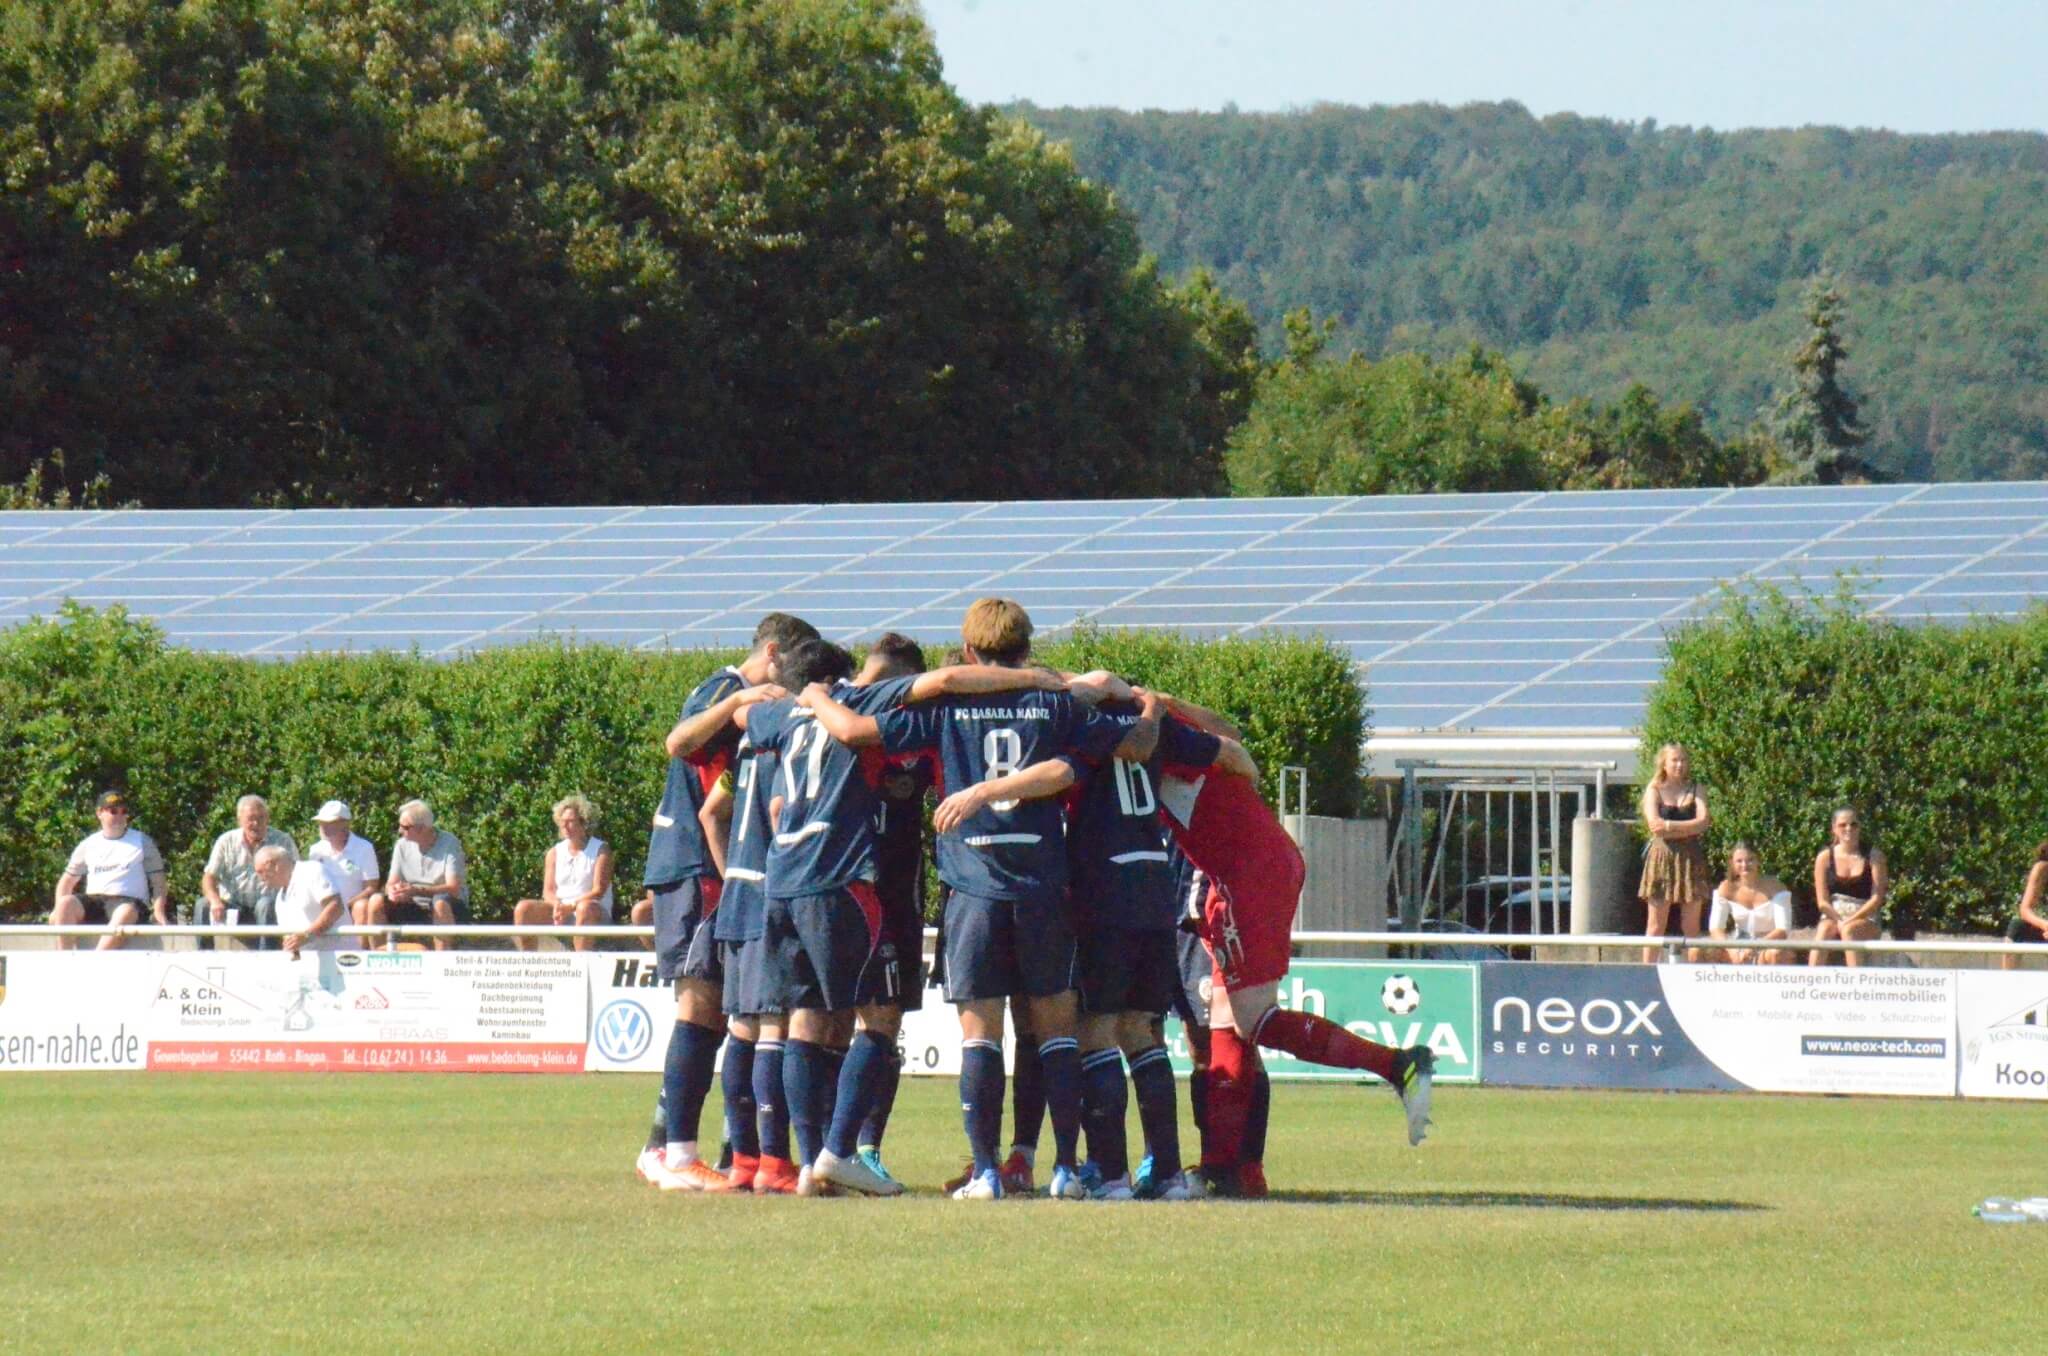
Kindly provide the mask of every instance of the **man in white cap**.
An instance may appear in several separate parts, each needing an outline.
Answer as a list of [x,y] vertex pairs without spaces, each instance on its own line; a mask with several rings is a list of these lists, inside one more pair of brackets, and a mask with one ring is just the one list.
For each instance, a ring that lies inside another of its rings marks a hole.
[[321,864],[327,871],[349,921],[360,926],[369,925],[372,905],[382,902],[378,857],[372,843],[352,831],[352,811],[345,802],[330,798],[313,817],[320,835],[307,849],[307,859]]

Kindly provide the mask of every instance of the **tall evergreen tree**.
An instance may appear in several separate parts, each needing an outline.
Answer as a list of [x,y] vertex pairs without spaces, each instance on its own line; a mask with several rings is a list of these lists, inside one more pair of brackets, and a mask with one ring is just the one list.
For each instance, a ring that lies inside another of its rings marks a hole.
[[1843,383],[1842,370],[1848,353],[1840,334],[1842,299],[1839,282],[1831,274],[1819,274],[1810,282],[1802,301],[1809,332],[1791,357],[1791,376],[1774,400],[1765,420],[1770,441],[1773,484],[1867,484],[1883,477],[1855,451],[1868,441],[1868,431],[1861,422],[1856,400]]

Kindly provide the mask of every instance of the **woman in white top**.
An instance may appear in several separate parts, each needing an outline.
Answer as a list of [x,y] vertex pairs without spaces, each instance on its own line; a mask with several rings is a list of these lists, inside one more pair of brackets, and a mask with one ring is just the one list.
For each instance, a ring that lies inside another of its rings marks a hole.
[[[544,854],[542,898],[521,900],[515,907],[513,921],[521,926],[564,925],[593,926],[610,922],[613,916],[612,853],[608,843],[590,833],[597,815],[595,807],[581,794],[572,794],[555,805],[552,815],[563,837]],[[522,950],[538,950],[539,938],[515,938],[515,946]],[[596,950],[596,938],[578,937],[573,940],[576,950]]]
[[[1728,878],[1714,888],[1709,931],[1713,939],[1789,940],[1792,922],[1790,892],[1781,880],[1761,873],[1758,853],[1747,843],[1737,843],[1730,854]],[[1739,948],[1726,951],[1694,952],[1693,959],[1708,958],[1727,963],[1790,964],[1797,959],[1791,949]]]

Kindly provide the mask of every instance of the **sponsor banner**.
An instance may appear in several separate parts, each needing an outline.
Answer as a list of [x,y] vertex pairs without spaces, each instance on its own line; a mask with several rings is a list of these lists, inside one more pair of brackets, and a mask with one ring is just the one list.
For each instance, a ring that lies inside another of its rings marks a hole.
[[1741,1085],[1720,1071],[1687,1036],[1669,1010],[1656,967],[1636,965],[1582,965],[1490,961],[1481,965],[1482,1047],[1485,1083],[1515,1086],[1680,1089],[1730,1089]]
[[1957,971],[1957,1007],[1960,1059],[1957,1090],[1965,1097],[2048,1099],[2048,973],[2037,971]]
[[[574,953],[462,952],[305,952],[295,960],[284,953],[160,953],[151,1024],[151,1068],[200,1067],[265,1071],[304,1068],[491,1068],[578,1072],[588,1027],[585,966]],[[580,1054],[572,1061],[516,1060],[499,1065],[479,1062],[482,1049],[533,1050],[546,1047],[574,1049]],[[300,1060],[268,1058],[283,1045],[310,1049]],[[219,1055],[213,1063],[196,1062],[209,1047]]]
[[0,953],[0,1072],[28,1070],[135,1070],[146,1066],[150,984],[154,973],[150,957],[135,952],[49,952]]
[[[1322,1016],[1369,1040],[1395,1047],[1427,1045],[1436,1053],[1438,1082],[1479,1082],[1481,1062],[1477,1037],[1480,986],[1476,966],[1468,962],[1297,961],[1279,985],[1279,1006]],[[1365,1076],[1354,1070],[1332,1069],[1308,1063],[1284,1052],[1268,1049],[1261,1052],[1272,1078],[1357,1082]],[[1168,1019],[1168,1045],[1177,1073],[1186,1074],[1192,1066],[1185,1033],[1177,1017]]]
[[[582,953],[588,970],[590,1023],[584,1067],[589,1071],[660,1073],[675,1017],[675,1000],[670,986],[659,981],[652,954]],[[956,1011],[934,986],[926,990],[923,1010],[905,1013],[898,1044],[906,1074],[957,1075],[960,1069],[961,1039]]]
[[1665,965],[1657,970],[1673,1016],[1703,1054],[1741,1086],[1763,1091],[1931,1096],[1953,1096],[1956,1090],[1956,971],[1883,966],[1827,967],[1735,965]]
[[0,998],[0,1068],[77,1068],[211,1069],[261,1071],[415,1069],[572,1072],[581,1070],[589,1033],[588,986],[583,958],[570,954],[483,952],[304,952],[297,960],[281,952],[175,952],[124,950],[8,954],[6,994]]
[[1518,1086],[1646,1088],[1948,1096],[1956,1090],[1954,972],[1882,967],[1788,967],[1709,965],[1561,965],[1493,961],[1483,967],[1485,1081]]
[[147,1067],[151,1070],[258,1072],[403,1072],[572,1073],[584,1071],[584,1043],[515,1045],[483,1042],[375,1043],[273,1041],[156,1041],[149,1046]]

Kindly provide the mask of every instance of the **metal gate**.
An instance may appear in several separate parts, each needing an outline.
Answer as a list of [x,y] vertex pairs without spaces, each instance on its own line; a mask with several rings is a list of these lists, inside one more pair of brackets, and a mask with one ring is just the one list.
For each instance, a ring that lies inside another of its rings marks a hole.
[[1394,869],[1391,873],[1392,909],[1405,929],[1522,933],[1569,932],[1571,820],[1579,814],[1605,818],[1615,762],[1497,762],[1405,759],[1395,762],[1401,776],[1401,799],[1394,831]]

